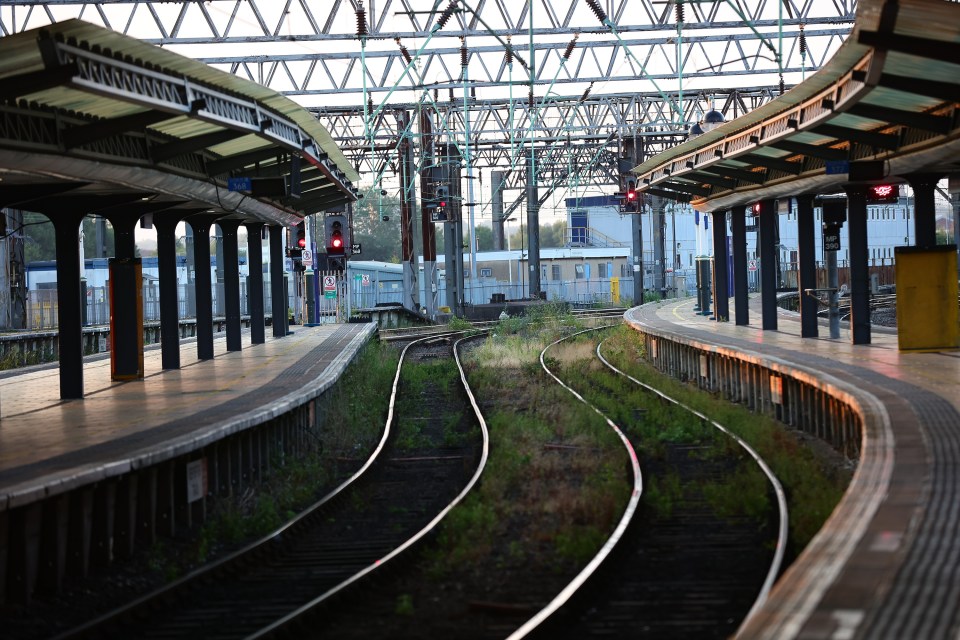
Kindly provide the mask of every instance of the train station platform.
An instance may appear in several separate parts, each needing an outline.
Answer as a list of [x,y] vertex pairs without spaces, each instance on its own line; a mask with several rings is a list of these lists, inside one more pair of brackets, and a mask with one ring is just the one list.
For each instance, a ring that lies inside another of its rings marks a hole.
[[[290,335],[227,352],[225,336],[214,341],[214,359],[198,361],[196,342],[181,342],[181,369],[162,370],[161,349],[147,349],[144,354],[144,379],[124,382],[111,381],[109,357],[89,357],[84,364],[85,398],[77,400],[60,400],[56,364],[7,373],[0,377],[0,565],[9,575],[0,577],[0,599],[27,600],[37,579],[57,587],[71,558],[80,557],[81,572],[85,574],[91,545],[95,548],[98,529],[107,541],[107,558],[131,548],[138,535],[153,540],[158,528],[174,531],[178,513],[181,523],[193,513],[187,487],[190,462],[201,461],[206,496],[235,480],[238,473],[257,476],[281,440],[287,448],[299,429],[317,426],[313,402],[337,380],[377,327],[375,322],[294,327]],[[42,572],[52,564],[55,575],[45,577]]]
[[[857,461],[857,470],[843,500],[805,551],[779,579],[768,600],[741,629],[738,638],[956,638],[960,629],[960,555],[956,552],[960,529],[957,489],[960,485],[960,351],[900,352],[895,331],[873,327],[871,344],[853,344],[845,325],[839,339],[830,339],[825,323],[818,338],[800,338],[799,314],[779,309],[777,331],[714,321],[694,310],[695,298],[644,305],[627,311],[626,320],[645,336],[649,357],[658,368],[821,437]],[[750,299],[751,318],[760,325],[760,296]]]

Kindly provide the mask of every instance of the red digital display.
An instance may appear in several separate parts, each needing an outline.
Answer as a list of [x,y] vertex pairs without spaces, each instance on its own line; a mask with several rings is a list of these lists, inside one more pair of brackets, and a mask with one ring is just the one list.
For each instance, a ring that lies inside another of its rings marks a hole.
[[867,192],[867,202],[874,204],[890,204],[898,202],[899,198],[899,189],[898,185],[882,184],[880,185],[874,185],[869,188]]

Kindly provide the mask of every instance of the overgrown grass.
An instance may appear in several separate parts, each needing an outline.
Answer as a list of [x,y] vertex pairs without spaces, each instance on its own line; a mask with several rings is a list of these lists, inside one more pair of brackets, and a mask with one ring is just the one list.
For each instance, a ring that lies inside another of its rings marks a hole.
[[[741,405],[731,403],[660,373],[646,363],[643,343],[637,332],[627,327],[622,327],[612,333],[603,348],[603,354],[612,363],[641,381],[651,385],[708,416],[745,440],[764,458],[782,483],[787,494],[790,514],[790,548],[795,552],[801,550],[817,532],[841,498],[849,481],[849,468],[845,471],[817,456],[813,450],[801,444],[785,425],[769,417],[753,413]],[[749,469],[703,490],[717,510],[722,513],[757,514],[764,508],[766,481],[754,464]],[[704,455],[725,456],[743,456],[742,449],[731,439],[715,434],[716,446]]]
[[273,460],[270,473],[261,486],[249,488],[243,495],[212,500],[207,520],[185,551],[160,543],[150,550],[147,566],[171,579],[210,559],[219,551],[257,538],[270,532],[311,504],[337,479],[337,469],[342,459],[364,459],[380,439],[386,415],[387,403],[399,354],[395,349],[375,341],[365,346],[338,382],[322,396],[318,404],[319,428],[314,434],[314,452],[299,459]]
[[[447,394],[454,392],[459,378],[459,372],[454,361],[448,357],[431,362],[405,364],[401,374],[398,413],[402,415],[418,415],[433,404],[432,394],[440,393]],[[431,440],[422,430],[427,424],[423,421],[408,420],[399,421],[396,425],[395,443],[398,449],[407,451],[431,446]],[[444,436],[446,441],[453,442],[457,437],[455,429],[459,421],[459,414],[442,416],[444,423]]]
[[8,370],[13,369],[56,361],[57,359],[52,349],[46,349],[38,351],[25,351],[21,353],[18,349],[14,348],[7,351],[0,360],[0,370]]
[[595,553],[620,516],[629,494],[624,478],[622,447],[617,437],[597,415],[551,381],[538,366],[539,352],[546,344],[580,326],[563,304],[537,306],[531,315],[503,320],[492,334],[466,358],[469,379],[484,409],[491,435],[491,453],[480,487],[442,523],[437,548],[428,554],[432,574],[438,578],[470,561],[500,567],[521,566],[531,558],[550,558],[557,570],[579,565]]

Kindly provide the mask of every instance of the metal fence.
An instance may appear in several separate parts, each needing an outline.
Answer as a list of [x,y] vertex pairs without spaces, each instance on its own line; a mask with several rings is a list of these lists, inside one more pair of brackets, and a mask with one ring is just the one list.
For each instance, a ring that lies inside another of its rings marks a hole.
[[[26,330],[43,330],[56,329],[58,325],[58,298],[56,289],[29,290],[26,302]],[[109,291],[107,287],[87,287],[86,292],[86,325],[107,325],[110,321]],[[148,322],[160,321],[160,308],[159,289],[156,281],[145,282],[142,290],[143,300],[143,321]],[[178,319],[196,318],[196,304],[195,289],[193,285],[179,284],[177,296],[178,300]],[[224,284],[215,282],[211,287],[213,316],[225,316]],[[240,299],[241,315],[248,315],[247,283],[243,280],[240,284]],[[264,279],[264,307],[268,312],[271,308],[272,300],[269,278]]]

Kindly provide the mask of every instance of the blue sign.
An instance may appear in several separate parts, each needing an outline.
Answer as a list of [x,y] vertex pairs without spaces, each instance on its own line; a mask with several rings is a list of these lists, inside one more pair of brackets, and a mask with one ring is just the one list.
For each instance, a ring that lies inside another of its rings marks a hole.
[[250,177],[240,177],[238,178],[228,178],[228,190],[233,192],[238,191],[252,191],[252,182]]
[[850,166],[849,161],[826,161],[826,175],[846,174],[849,173]]

